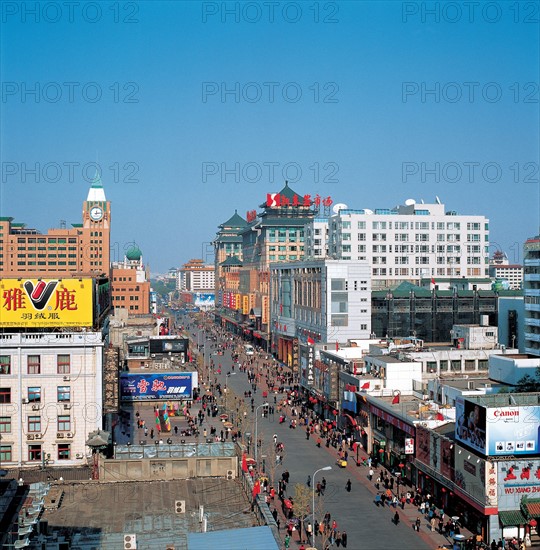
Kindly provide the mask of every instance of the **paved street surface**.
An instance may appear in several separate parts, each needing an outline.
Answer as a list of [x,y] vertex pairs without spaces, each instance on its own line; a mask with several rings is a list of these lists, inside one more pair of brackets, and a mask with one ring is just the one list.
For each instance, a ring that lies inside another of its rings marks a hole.
[[[287,493],[293,496],[295,483],[306,483],[308,477],[321,467],[332,466],[332,470],[318,473],[314,483],[325,477],[328,483],[322,503],[315,504],[316,512],[320,512],[318,519],[326,512],[330,512],[332,520],[336,518],[338,530],[348,532],[348,547],[355,550],[363,548],[397,550],[409,549],[413,550],[436,549],[440,546],[451,547],[451,541],[431,530],[427,520],[423,518],[414,505],[406,504],[403,511],[399,506],[400,523],[396,526],[392,521],[395,511],[393,507],[378,507],[373,500],[377,492],[373,481],[367,480],[368,468],[363,466],[357,467],[352,459],[345,470],[336,465],[337,451],[324,445],[317,449],[315,436],[307,440],[305,430],[300,427],[291,430],[288,422],[279,424],[279,414],[276,407],[275,414],[266,418],[262,417],[260,408],[257,423],[258,438],[263,440],[259,460],[270,446],[274,433],[285,448],[283,463],[275,468],[276,481],[286,469],[291,474]],[[222,364],[221,375],[213,373],[222,387],[226,385],[237,395],[243,398],[244,392],[252,389],[246,374],[235,369],[236,375],[226,377],[226,373],[231,372],[231,359],[228,350],[223,356],[213,357],[215,362]],[[263,387],[254,395],[255,407],[267,401],[274,406],[273,394],[269,393],[269,399],[262,398]],[[253,424],[246,430],[255,433],[254,416],[251,412],[250,399],[245,399]],[[411,526],[418,516],[422,519],[420,531],[416,532]],[[294,532],[291,548],[299,547],[298,533]],[[281,508],[276,496],[276,507],[280,512],[283,537],[285,521],[281,514]],[[352,483],[351,492],[347,492],[345,488],[348,478]],[[267,362],[265,354],[257,361],[261,364]],[[252,359],[241,354],[240,361]],[[471,534],[461,530],[467,538]],[[278,404],[282,396],[277,395]],[[272,470],[266,466],[267,473]],[[204,341],[201,336],[198,341]]]
[[[278,403],[274,405],[274,393],[269,393],[268,399],[263,399],[262,392],[267,390],[262,375],[253,398],[255,407],[265,402],[275,407],[275,413],[263,418],[260,408],[256,428],[249,398],[244,399],[244,393],[253,389],[245,373],[235,368],[234,375],[226,376],[233,372],[230,349],[218,356],[213,354],[214,349],[194,327],[189,331],[193,349],[199,343],[206,343],[206,364],[210,364],[210,358],[214,360],[215,366],[209,373],[210,382],[229,388],[228,401],[230,406],[234,401],[234,394],[245,403],[248,413],[243,432],[250,432],[254,441],[255,430],[262,443],[259,453],[259,464],[265,459],[266,473],[270,478],[275,475],[275,489],[283,471],[288,470],[291,476],[286,495],[294,497],[294,487],[296,483],[306,484],[307,478],[320,468],[332,465],[332,470],[318,473],[314,483],[325,477],[327,484],[324,496],[316,498],[316,520],[320,521],[326,512],[331,513],[331,519],[337,521],[337,530],[348,534],[348,548],[355,550],[363,549],[412,550],[436,549],[441,546],[452,547],[451,541],[436,532],[431,532],[427,519],[423,518],[414,505],[406,504],[404,510],[398,507],[400,521],[397,526],[392,522],[396,509],[389,506],[376,506],[374,499],[376,494],[375,481],[368,481],[368,468],[364,466],[357,467],[353,459],[349,459],[349,465],[344,470],[336,465],[337,450],[332,447],[326,448],[324,442],[319,449],[316,445],[317,435],[307,440],[305,429],[299,426],[295,429],[289,428],[289,422],[279,423],[278,405],[284,394],[275,395]],[[165,440],[170,437],[174,442],[204,441],[203,430],[209,438],[211,428],[215,427],[218,437],[224,426],[218,417],[205,417],[198,436],[181,436],[181,431],[188,427],[184,417],[171,417],[172,427],[178,426],[179,432],[159,436],[154,429],[154,440],[158,438]],[[115,437],[118,442],[147,440],[148,444],[154,444],[149,436],[144,437],[144,431],[126,423],[117,427]],[[154,427],[153,405],[149,403],[134,408],[131,413],[132,425],[136,410],[149,427]],[[275,455],[271,452],[274,433],[284,445],[283,464],[275,466]],[[276,494],[275,500],[271,507],[278,510],[283,540],[286,534],[286,521],[281,511],[280,502]],[[240,358],[241,363],[254,359],[254,369],[268,361],[266,355],[246,356],[242,354]],[[298,548],[300,544],[297,530],[293,535],[290,548]],[[420,531],[416,532],[412,526],[418,516],[422,519]],[[194,404],[191,410],[192,416],[196,416],[200,407]],[[352,484],[351,491],[347,493],[345,486],[349,478]],[[290,407],[286,407],[287,419],[291,418]],[[316,541],[317,548],[322,548],[320,536]],[[249,453],[252,458],[255,452],[252,445]],[[462,529],[462,533],[468,538],[471,534]],[[216,403],[223,405],[223,399],[218,398]],[[221,374],[216,373],[221,363]]]

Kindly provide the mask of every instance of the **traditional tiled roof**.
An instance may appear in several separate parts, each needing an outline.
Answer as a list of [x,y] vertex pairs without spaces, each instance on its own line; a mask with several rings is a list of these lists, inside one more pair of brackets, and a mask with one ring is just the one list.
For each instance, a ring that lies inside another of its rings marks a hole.
[[247,221],[242,218],[237,212],[235,209],[235,213],[226,222],[222,223],[219,227],[223,228],[227,227],[228,228],[242,228],[248,226]]

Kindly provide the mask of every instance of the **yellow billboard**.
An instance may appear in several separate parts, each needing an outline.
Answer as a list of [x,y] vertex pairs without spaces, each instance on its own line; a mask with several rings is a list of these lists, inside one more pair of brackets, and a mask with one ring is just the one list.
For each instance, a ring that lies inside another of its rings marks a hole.
[[88,278],[82,279],[5,279],[0,279],[0,327],[26,327],[30,328],[57,327],[91,327],[93,323],[93,280]]
[[243,297],[242,295],[242,312],[244,315],[248,315],[250,310],[249,305],[249,297],[248,295],[244,295]]

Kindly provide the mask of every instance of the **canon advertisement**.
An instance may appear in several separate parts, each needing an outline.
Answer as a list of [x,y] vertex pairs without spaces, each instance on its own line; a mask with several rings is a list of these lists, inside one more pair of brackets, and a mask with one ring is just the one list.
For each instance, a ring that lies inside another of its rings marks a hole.
[[456,401],[456,439],[486,455],[493,456],[499,456],[512,455],[517,456],[538,454],[539,450],[540,416],[540,406],[513,406],[493,408],[486,408],[479,404],[459,397]]

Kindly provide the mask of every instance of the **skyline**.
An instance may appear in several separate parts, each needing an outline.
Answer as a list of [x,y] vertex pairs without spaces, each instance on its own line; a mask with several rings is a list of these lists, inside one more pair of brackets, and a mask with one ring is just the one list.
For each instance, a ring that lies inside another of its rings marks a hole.
[[[45,232],[65,218],[68,224],[80,222],[80,210],[98,161],[107,198],[112,204],[111,247],[123,250],[136,241],[153,273],[203,256],[203,243],[213,241],[219,226],[236,211],[243,217],[265,200],[267,192],[279,192],[286,180],[297,193],[326,196],[353,209],[394,207],[409,198],[433,203],[437,195],[449,210],[486,216],[490,221],[491,252],[501,247],[512,262],[521,262],[523,241],[539,232],[539,29],[532,13],[511,11],[507,4],[493,2],[500,11],[451,12],[451,3],[382,2],[348,3],[278,3],[272,24],[269,12],[230,1],[228,15],[217,2],[165,3],[103,2],[100,17],[89,2],[72,12],[41,12],[39,22],[20,7],[18,13],[2,12],[2,92],[0,213]],[[21,177],[25,165],[33,169],[39,163],[39,173]],[[438,17],[429,14],[428,5],[439,10]]]

